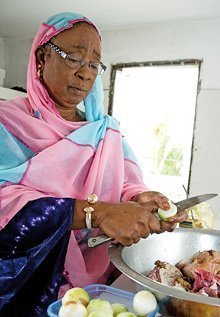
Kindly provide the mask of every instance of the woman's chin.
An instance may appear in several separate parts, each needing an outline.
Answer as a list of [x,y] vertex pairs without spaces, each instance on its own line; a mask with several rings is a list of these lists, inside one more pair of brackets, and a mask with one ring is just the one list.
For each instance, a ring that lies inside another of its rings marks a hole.
[[60,108],[70,108],[78,105],[84,98],[74,97],[75,98],[71,97],[73,98],[65,98],[61,99],[56,103],[59,109]]

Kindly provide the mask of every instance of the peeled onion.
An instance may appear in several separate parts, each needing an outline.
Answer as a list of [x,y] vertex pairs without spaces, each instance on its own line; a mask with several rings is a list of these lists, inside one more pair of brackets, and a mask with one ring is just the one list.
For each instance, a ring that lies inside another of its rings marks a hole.
[[96,311],[101,311],[109,313],[113,316],[113,310],[111,305],[108,301],[100,299],[92,299],[87,307],[87,310],[89,314]]
[[128,308],[123,304],[119,303],[114,303],[112,304],[111,304],[113,311],[113,316],[115,317],[120,313],[124,312],[128,312]]
[[94,311],[90,313],[88,317],[112,317],[114,316],[110,313],[105,311]]
[[168,210],[164,210],[160,208],[158,210],[158,215],[162,220],[167,221],[168,219],[169,218],[177,214],[177,206],[170,201],[169,202],[170,208]]
[[61,306],[58,316],[61,317],[87,317],[88,315],[87,310],[84,305],[79,302],[70,302],[66,304]]
[[139,292],[135,294],[133,301],[133,307],[136,314],[140,316],[145,316],[155,310],[157,306],[157,302],[155,296],[150,292],[146,290],[142,290],[144,291],[139,291]]
[[135,317],[137,316],[130,312],[123,312],[121,313],[120,313],[116,316],[119,317]]
[[90,300],[90,298],[87,292],[87,291],[82,288],[76,287],[69,289],[65,294],[62,299],[62,305],[65,305],[66,303],[74,301],[74,302],[78,302],[82,303],[85,307],[87,306]]

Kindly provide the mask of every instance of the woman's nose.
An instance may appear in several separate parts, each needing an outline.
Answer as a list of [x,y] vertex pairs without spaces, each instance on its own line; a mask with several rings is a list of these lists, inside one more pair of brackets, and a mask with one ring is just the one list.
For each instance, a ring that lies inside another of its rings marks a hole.
[[92,75],[89,64],[85,64],[81,66],[76,72],[76,76],[83,80],[90,80],[92,76],[95,76],[93,75]]

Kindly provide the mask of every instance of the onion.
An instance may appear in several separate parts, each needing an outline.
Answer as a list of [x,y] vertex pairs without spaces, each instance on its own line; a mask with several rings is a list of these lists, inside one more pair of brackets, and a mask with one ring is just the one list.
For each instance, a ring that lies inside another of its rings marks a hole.
[[133,301],[133,307],[136,314],[140,316],[145,316],[155,310],[157,306],[157,302],[155,297],[151,292],[144,290],[142,290],[135,294]]
[[88,317],[112,317],[113,315],[111,313],[104,311],[94,311],[90,313]]
[[113,310],[111,305],[108,301],[100,299],[92,299],[87,307],[88,314],[89,314],[96,311],[101,311],[109,313],[113,316]]
[[113,316],[115,317],[120,313],[124,312],[128,312],[128,308],[123,304],[119,303],[114,303],[110,306],[112,306],[113,312]]
[[168,210],[164,210],[160,208],[158,210],[158,214],[160,218],[161,219],[165,221],[169,220],[167,219],[177,214],[177,206],[174,204],[169,200],[169,202],[170,208]]
[[123,312],[121,313],[120,313],[116,316],[119,317],[135,317],[137,316],[130,312]]
[[86,290],[82,289],[84,288],[75,287],[68,290],[65,294],[62,299],[62,305],[64,305],[69,302],[78,302],[82,303],[85,307],[87,306],[90,300],[90,298]]
[[88,315],[87,310],[84,305],[79,302],[70,302],[66,304],[61,306],[58,316],[61,317],[87,317]]

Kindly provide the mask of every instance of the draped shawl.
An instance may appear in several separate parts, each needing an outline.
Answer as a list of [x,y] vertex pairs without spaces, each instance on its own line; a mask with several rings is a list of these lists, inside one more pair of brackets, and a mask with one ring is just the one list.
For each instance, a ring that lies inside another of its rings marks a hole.
[[[94,23],[79,14],[63,13],[54,16],[41,25],[33,42],[30,57],[27,76],[27,98],[18,97],[12,100],[0,101],[0,224],[1,230],[27,202],[46,197],[72,198],[86,200],[89,194],[96,193],[101,201],[115,203],[122,201],[128,201],[136,194],[147,189],[143,183],[141,173],[132,151],[126,143],[119,130],[119,124],[114,118],[103,114],[103,91],[101,77],[97,76],[95,83],[91,91],[84,101],[86,120],[81,122],[72,122],[64,120],[60,115],[42,82],[37,78],[37,71],[35,53],[37,47],[44,44],[53,37],[79,22],[84,22],[92,25],[98,30]],[[65,269],[68,273],[69,285],[74,286],[83,286],[101,281],[109,264],[107,244],[95,249],[89,249],[85,243],[78,244],[78,237],[82,232],[72,230],[65,262]]]

